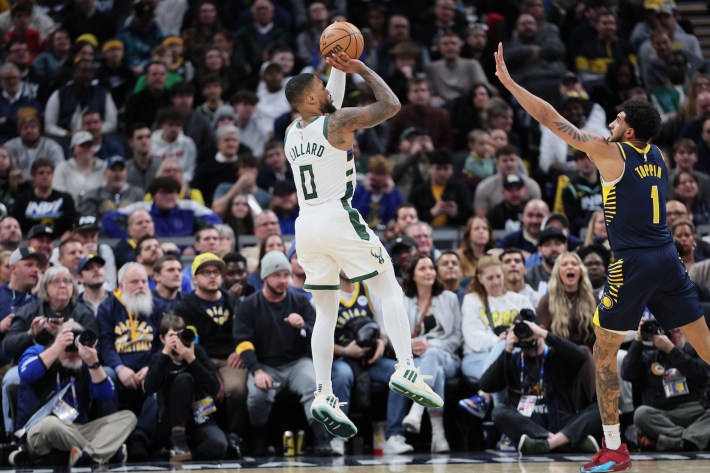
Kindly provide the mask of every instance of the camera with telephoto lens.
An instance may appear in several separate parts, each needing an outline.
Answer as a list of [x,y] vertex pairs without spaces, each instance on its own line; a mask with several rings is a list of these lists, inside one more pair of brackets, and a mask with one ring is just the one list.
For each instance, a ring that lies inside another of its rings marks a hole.
[[653,335],[660,335],[665,334],[660,324],[655,320],[651,319],[646,321],[641,325],[640,330],[643,341],[652,341]]
[[525,321],[527,321],[535,323],[537,319],[534,311],[530,309],[522,309],[515,318],[513,328],[514,335],[519,339],[514,345],[519,348],[533,348],[537,346],[537,340],[523,340],[532,336],[533,332],[531,328]]
[[73,329],[72,332],[74,336],[73,343],[65,348],[65,352],[78,352],[79,344],[80,343],[85,346],[90,347],[95,347],[97,340],[97,335],[93,331],[86,329]]
[[194,330],[190,328],[186,328],[179,332],[178,337],[184,346],[189,348],[196,338],[196,334]]
[[353,317],[348,320],[343,328],[344,340],[340,341],[341,345],[345,346],[353,340],[360,348],[369,348],[366,358],[373,357],[377,347],[376,342],[380,335],[380,329],[377,322],[368,317]]

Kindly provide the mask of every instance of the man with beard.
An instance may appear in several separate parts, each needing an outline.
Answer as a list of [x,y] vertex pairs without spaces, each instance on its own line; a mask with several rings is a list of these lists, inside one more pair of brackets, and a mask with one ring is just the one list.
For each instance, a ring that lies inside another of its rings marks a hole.
[[159,241],[154,235],[147,235],[139,240],[136,247],[136,261],[143,266],[148,277],[149,290],[154,290],[156,283],[153,277],[153,266],[164,254]]
[[105,286],[106,290],[112,290],[116,288],[116,277],[117,269],[114,254],[112,248],[108,245],[104,243],[99,243],[99,223],[97,217],[90,215],[84,215],[77,219],[74,226],[74,235],[83,245],[85,254],[95,254],[101,256],[105,263],[105,275],[106,279]]
[[27,246],[44,255],[48,260],[53,256],[55,234],[52,228],[46,225],[39,224],[31,227],[27,235]]
[[81,259],[77,267],[78,282],[82,285],[84,290],[79,294],[79,301],[90,307],[96,316],[100,305],[108,296],[109,292],[103,287],[106,280],[105,271],[106,261],[99,255],[89,254]]
[[331,455],[330,439],[323,425],[313,419],[310,410],[316,384],[310,352],[310,343],[316,313],[306,297],[288,290],[291,265],[281,251],[271,251],[262,258],[260,275],[264,283],[262,290],[251,295],[239,306],[234,328],[237,343],[236,352],[249,371],[247,407],[251,421],[255,428],[255,455],[262,455],[268,452],[267,433],[267,422],[277,395],[285,389],[297,395],[315,435],[315,454],[320,455]]
[[[129,411],[120,411],[95,419],[89,418],[92,404],[103,401],[110,401],[114,395],[114,386],[101,365],[95,346],[84,345],[77,341],[75,332],[83,331],[83,327],[75,321],[67,321],[61,327],[51,346],[34,345],[24,352],[20,361],[20,385],[18,393],[17,425],[22,426],[42,407],[48,398],[52,403],[61,398],[65,403],[60,415],[48,415],[28,429],[26,433],[27,451],[17,450],[11,453],[11,464],[19,466],[29,466],[33,457],[48,455],[52,450],[69,451],[69,467],[90,466],[95,463],[101,464],[125,462],[126,452],[123,444],[136,424],[136,416]],[[55,400],[58,388],[62,394]]]
[[[220,243],[219,233],[215,227],[210,225],[200,228],[196,233],[194,247],[196,254],[209,253],[218,254]],[[194,289],[192,272],[190,267],[183,268],[182,277],[181,289],[184,294],[186,294],[193,291]]]
[[547,283],[551,276],[551,271],[557,257],[567,249],[567,238],[562,231],[555,227],[549,227],[541,232],[537,244],[537,250],[542,259],[540,263],[528,269],[525,275],[525,281],[535,290],[539,293],[543,294],[547,292]]
[[507,233],[520,230],[520,218],[523,212],[528,196],[524,179],[519,175],[515,173],[507,175],[503,180],[502,193],[503,201],[490,209],[486,214],[486,218],[489,222],[493,230],[503,230]]
[[18,248],[22,239],[22,232],[18,220],[11,216],[7,216],[0,221],[0,251],[13,251]]
[[247,261],[245,257],[236,252],[229,252],[223,258],[225,266],[223,289],[238,297],[240,301],[255,292],[255,288],[248,283]]
[[215,254],[207,252],[199,255],[194,259],[191,267],[195,288],[194,292],[184,295],[183,300],[175,306],[174,312],[183,318],[186,325],[195,327],[200,344],[204,348],[218,371],[223,387],[227,415],[222,418],[227,425],[222,426],[228,435],[228,454],[233,457],[239,453],[239,436],[243,430],[243,425],[246,419],[246,372],[240,357],[235,350],[236,344],[233,336],[234,314],[238,301],[236,297],[222,289],[224,265],[224,261]]
[[299,264],[296,249],[295,241],[293,241],[291,246],[286,255],[287,259],[290,263],[292,276],[289,288],[299,294],[302,294],[310,300],[312,297],[312,293],[303,289],[306,279],[306,275],[303,267]]
[[157,404],[155,398],[144,394],[141,387],[147,371],[151,356],[157,346],[157,327],[159,323],[154,314],[154,302],[148,286],[148,276],[144,267],[139,263],[128,263],[120,269],[118,276],[119,286],[99,307],[97,318],[99,325],[100,352],[103,363],[114,371],[117,379],[117,397],[120,408],[124,406],[138,413],[139,421],[129,440],[128,447],[131,461],[144,461],[148,459],[157,420]]
[[146,195],[144,190],[128,183],[127,178],[126,161],[122,155],[112,155],[106,159],[107,165],[104,171],[106,182],[105,186],[101,186],[88,191],[82,200],[82,206],[81,210],[84,215],[88,215],[100,218],[108,212],[122,206],[126,206],[134,202],[142,201]]
[[516,248],[506,248],[499,256],[504,279],[505,289],[524,295],[529,299],[533,307],[536,307],[541,297],[541,295],[532,288],[525,280],[525,274],[526,272],[523,252]]
[[541,232],[542,223],[550,213],[548,205],[542,200],[538,199],[532,199],[525,204],[520,220],[521,226],[520,230],[506,234],[496,242],[496,247],[503,249],[513,247],[521,249],[526,258],[536,252],[537,242],[540,236]]
[[460,256],[453,250],[444,250],[441,254],[437,262],[437,267],[439,278],[445,290],[448,290],[456,294],[459,300],[459,304],[463,304],[463,299],[467,291],[471,278],[468,277],[464,278],[462,270]]
[[182,264],[177,256],[170,254],[166,254],[155,261],[152,270],[152,276],[155,283],[155,287],[152,292],[154,301],[156,305],[157,313],[164,314],[171,309],[182,300],[182,292],[180,291],[182,279]]
[[136,257],[136,247],[139,240],[148,235],[154,235],[155,231],[153,219],[147,210],[139,209],[131,213],[128,217],[126,230],[129,238],[120,240],[114,248],[114,254],[116,258],[116,267],[120,268],[127,262],[135,261]]

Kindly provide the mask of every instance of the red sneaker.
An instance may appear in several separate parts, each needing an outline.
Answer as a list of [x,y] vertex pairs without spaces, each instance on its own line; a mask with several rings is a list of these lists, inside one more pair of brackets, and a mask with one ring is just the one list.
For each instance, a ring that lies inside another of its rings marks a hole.
[[602,448],[593,457],[592,461],[586,464],[581,467],[581,473],[599,473],[620,471],[630,469],[632,465],[632,463],[628,449],[625,443],[622,443],[618,450],[613,450],[606,448],[605,439],[602,440]]

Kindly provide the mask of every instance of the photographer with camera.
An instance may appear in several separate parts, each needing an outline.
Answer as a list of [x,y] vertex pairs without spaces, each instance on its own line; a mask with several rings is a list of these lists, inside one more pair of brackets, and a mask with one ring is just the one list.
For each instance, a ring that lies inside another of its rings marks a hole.
[[[387,340],[382,330],[384,326],[379,300],[373,298],[364,282],[351,282],[341,269],[340,276],[340,298],[335,333],[334,358],[332,370],[333,391],[341,403],[347,403],[340,408],[347,415],[352,406],[351,391],[355,390],[356,403],[362,412],[370,408],[370,381],[376,381],[387,385],[395,369],[396,360],[384,356]],[[386,441],[384,447],[384,454],[400,454],[412,451],[413,447],[406,443],[402,421],[407,413],[408,403],[405,397],[387,390],[387,414]],[[334,437],[330,442],[334,455],[344,455],[345,439]]]
[[219,460],[224,458],[227,450],[227,437],[210,415],[216,411],[214,398],[220,390],[220,384],[217,372],[206,351],[200,346],[194,343],[196,334],[191,328],[187,328],[183,319],[170,311],[164,315],[159,327],[159,334],[163,347],[161,352],[153,355],[144,383],[144,389],[147,394],[157,393],[159,409],[157,442],[169,440],[170,461],[187,461],[194,458],[202,460]]
[[17,423],[25,426],[20,431],[24,446],[10,455],[10,462],[17,466],[27,466],[38,457],[56,450],[69,452],[69,467],[89,466],[93,464],[124,463],[127,455],[123,444],[136,424],[136,416],[129,411],[120,411],[95,419],[90,418],[92,404],[98,401],[109,401],[114,395],[114,386],[101,366],[96,348],[97,336],[95,332],[84,328],[75,321],[70,320],[61,325],[53,342],[47,347],[37,344],[27,349],[20,359],[20,376],[21,382],[18,394]]
[[526,311],[516,317],[513,327],[506,332],[505,349],[480,378],[481,389],[491,393],[507,388],[508,394],[507,404],[494,406],[492,417],[496,428],[517,444],[519,455],[542,454],[564,446],[585,452],[595,452],[599,449],[596,439],[602,435],[601,419],[595,403],[580,411],[575,410],[573,381],[587,356],[573,343],[555,335],[537,325],[532,311]]
[[666,336],[657,320],[642,320],[634,339],[623,362],[621,374],[623,379],[629,381],[642,390],[642,405],[637,408],[634,414],[634,423],[643,435],[654,441],[657,451],[704,451],[710,439],[710,411],[706,410],[700,403],[706,384],[710,378],[710,369],[686,340],[680,329],[673,329]]

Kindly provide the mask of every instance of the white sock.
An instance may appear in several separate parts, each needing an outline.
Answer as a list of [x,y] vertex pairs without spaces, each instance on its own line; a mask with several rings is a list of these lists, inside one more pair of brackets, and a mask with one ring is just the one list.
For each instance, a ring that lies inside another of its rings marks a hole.
[[411,349],[411,329],[404,304],[404,294],[395,277],[393,270],[388,270],[367,281],[369,287],[380,300],[386,332],[392,342],[398,361],[406,366],[414,367]]
[[620,424],[616,424],[612,425],[603,425],[604,434],[606,447],[612,450],[618,450],[621,445]]
[[415,367],[413,357],[411,356],[403,356],[401,357],[397,357],[397,360],[400,366],[409,368],[413,368]]
[[316,384],[320,393],[333,394],[331,378],[331,373],[333,357],[334,341],[334,332],[337,320],[338,300],[339,295],[337,291],[333,290],[316,290],[312,292],[316,308],[316,320],[314,326],[311,345],[313,362],[315,371]]

